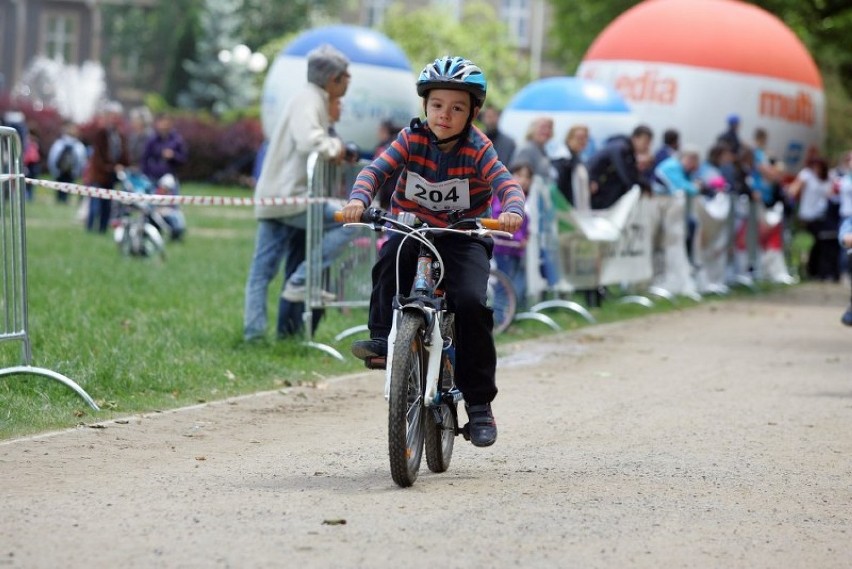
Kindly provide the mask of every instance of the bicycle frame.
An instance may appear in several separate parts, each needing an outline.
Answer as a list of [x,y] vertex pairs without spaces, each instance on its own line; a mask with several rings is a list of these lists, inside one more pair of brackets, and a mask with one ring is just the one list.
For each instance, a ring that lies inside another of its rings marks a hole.
[[[446,301],[442,294],[438,293],[437,286],[443,276],[443,263],[437,250],[426,235],[435,228],[423,227],[408,233],[403,241],[416,234],[421,234],[414,238],[420,242],[417,265],[410,296],[404,298],[400,293],[399,256],[402,250],[402,243],[397,252],[397,292],[393,301],[394,314],[390,333],[388,339],[388,348],[385,390],[385,398],[389,399],[397,323],[404,312],[417,311],[423,315],[426,326],[424,345],[428,347],[429,357],[427,363],[426,387],[423,399],[424,406],[440,404],[437,386],[441,368],[440,363],[444,341],[441,332],[441,326],[446,310]],[[442,350],[435,350],[433,346],[441,346]],[[433,263],[435,258],[440,259],[434,267]]]

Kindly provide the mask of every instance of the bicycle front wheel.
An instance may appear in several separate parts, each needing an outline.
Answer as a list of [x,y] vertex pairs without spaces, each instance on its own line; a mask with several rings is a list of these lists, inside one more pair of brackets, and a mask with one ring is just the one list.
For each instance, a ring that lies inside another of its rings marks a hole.
[[403,313],[396,332],[390,382],[388,435],[390,467],[393,480],[401,487],[411,486],[417,477],[421,462],[424,446],[425,428],[425,409],[423,399],[425,387],[427,354],[423,342],[424,321],[420,314],[412,313]]
[[492,308],[494,316],[494,321],[493,334],[499,334],[506,330],[514,319],[517,308],[517,298],[515,290],[510,278],[503,272],[495,268],[491,268],[489,278],[487,292],[488,305]]

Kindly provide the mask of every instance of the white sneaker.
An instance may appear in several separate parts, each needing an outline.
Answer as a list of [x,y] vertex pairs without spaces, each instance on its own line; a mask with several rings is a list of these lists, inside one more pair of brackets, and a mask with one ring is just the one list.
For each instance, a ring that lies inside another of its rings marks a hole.
[[[306,300],[307,290],[305,285],[296,285],[287,281],[287,283],[281,297],[290,302],[303,302]],[[329,291],[321,290],[320,294],[322,302],[330,302],[336,300],[337,296]]]

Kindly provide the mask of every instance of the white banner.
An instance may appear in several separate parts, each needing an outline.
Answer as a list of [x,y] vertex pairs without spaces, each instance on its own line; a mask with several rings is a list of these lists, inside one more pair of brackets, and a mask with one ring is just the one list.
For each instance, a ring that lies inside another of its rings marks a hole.
[[582,290],[620,283],[636,283],[650,280],[652,276],[650,218],[645,200],[641,200],[639,188],[634,187],[610,208],[603,210],[582,211],[572,210],[566,215],[577,231],[560,235],[562,262],[566,280],[577,289]]
[[695,199],[694,204],[698,227],[693,241],[694,261],[697,268],[696,279],[699,292],[723,292],[727,290],[726,284],[728,259],[732,223],[731,216],[732,202],[730,194],[718,193],[711,199],[700,197]]

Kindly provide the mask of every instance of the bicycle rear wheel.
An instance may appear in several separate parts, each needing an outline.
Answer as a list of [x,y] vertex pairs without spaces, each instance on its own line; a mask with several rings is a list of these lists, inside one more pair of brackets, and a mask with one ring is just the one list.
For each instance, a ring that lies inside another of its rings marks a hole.
[[506,330],[514,319],[517,308],[517,296],[511,281],[507,275],[498,269],[492,268],[489,276],[487,292],[488,305],[492,308],[494,315],[494,321],[493,334],[499,334]]
[[[430,470],[437,473],[445,472],[449,467],[452,456],[457,428],[456,414],[449,404],[443,401],[436,409],[429,408],[425,422],[425,448],[427,463]],[[443,366],[441,372],[441,392],[449,391],[453,386],[454,362],[445,361],[446,355],[442,359]],[[446,314],[442,322],[442,337],[451,341],[454,349],[454,314]]]
[[410,313],[403,313],[397,328],[390,382],[388,434],[390,467],[392,478],[401,487],[411,486],[417,477],[422,458],[424,445],[426,408],[423,402],[423,396],[425,387],[427,355],[423,343],[422,331],[424,326],[423,318],[420,314]]

